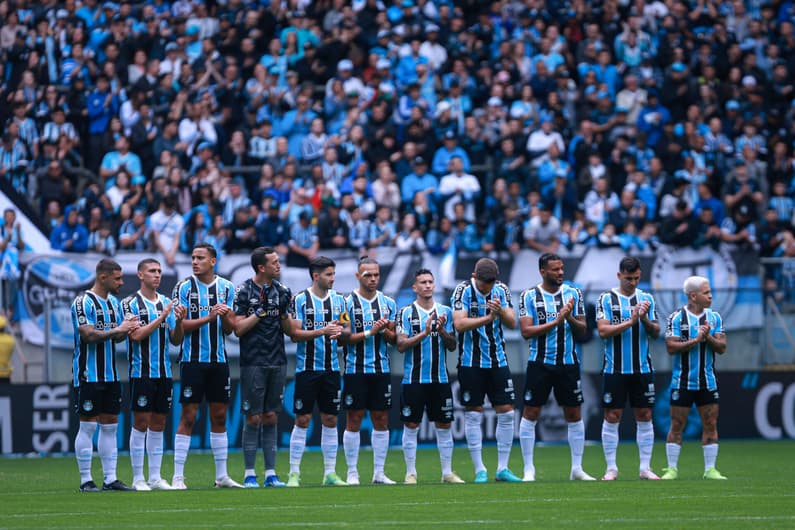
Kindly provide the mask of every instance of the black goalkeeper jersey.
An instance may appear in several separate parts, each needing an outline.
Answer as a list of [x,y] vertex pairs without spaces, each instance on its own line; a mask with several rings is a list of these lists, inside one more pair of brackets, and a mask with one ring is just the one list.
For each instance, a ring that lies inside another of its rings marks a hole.
[[282,331],[282,319],[287,317],[288,309],[292,296],[290,290],[274,279],[270,287],[260,287],[251,278],[237,287],[235,296],[234,305],[235,315],[246,316],[256,313],[261,317],[255,326],[240,338],[240,366],[258,366],[273,367],[286,365],[286,358],[284,344],[284,335]]

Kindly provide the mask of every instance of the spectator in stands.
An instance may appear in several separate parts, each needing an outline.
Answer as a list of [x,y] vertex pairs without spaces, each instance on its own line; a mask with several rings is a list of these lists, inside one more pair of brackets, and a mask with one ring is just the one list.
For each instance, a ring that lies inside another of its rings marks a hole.
[[320,249],[344,249],[349,248],[350,244],[348,237],[348,233],[349,229],[347,224],[341,217],[341,202],[334,200],[327,204],[318,217],[318,240]]
[[177,253],[179,249],[180,235],[184,227],[185,222],[183,218],[176,209],[176,198],[172,195],[166,195],[160,203],[160,208],[148,218],[148,227],[151,235],[153,248],[162,255],[165,262],[169,267],[173,266],[175,262]]
[[420,253],[426,250],[427,247],[422,233],[417,224],[416,218],[414,214],[410,212],[403,213],[400,223],[400,229],[395,240],[395,246],[398,252],[407,253]]
[[752,209],[746,204],[740,204],[733,209],[732,215],[726,217],[721,225],[722,239],[725,243],[733,244],[738,248],[742,250],[749,251],[758,250],[758,245],[756,235],[756,227],[752,221]]
[[619,207],[620,202],[617,194],[609,189],[609,183],[607,178],[598,178],[594,180],[593,187],[586,195],[584,202],[585,217],[600,228],[607,222],[611,211]]
[[131,219],[124,221],[119,228],[118,236],[119,250],[147,251],[149,247],[150,237],[148,233],[148,228],[146,224],[146,210],[143,208],[136,208],[133,212]]
[[83,253],[88,250],[88,231],[86,227],[80,220],[76,207],[70,205],[65,208],[63,222],[54,229],[50,236],[50,242],[53,249],[68,252]]
[[561,227],[560,220],[553,216],[550,208],[545,205],[539,209],[538,213],[529,219],[525,225],[523,235],[525,243],[528,247],[541,253],[549,252],[552,253],[557,253],[560,244],[561,234]]
[[397,235],[397,229],[392,218],[392,210],[387,206],[379,206],[376,210],[375,219],[370,225],[370,235],[368,245],[371,248],[387,246],[393,246]]
[[660,242],[678,247],[683,247],[692,245],[696,240],[698,233],[697,220],[693,217],[691,207],[684,199],[679,199],[670,215],[663,217],[660,227]]
[[225,223],[229,228],[229,237],[226,243],[225,249],[228,253],[243,252],[249,252],[259,246],[255,224],[255,219],[252,215],[251,208],[247,206],[238,206],[234,213],[234,217],[232,223]]
[[553,143],[557,144],[558,152],[565,152],[565,146],[561,134],[553,129],[553,116],[549,111],[540,113],[540,127],[532,132],[527,140],[526,149],[530,158],[531,164],[534,168],[538,168],[545,159],[548,152],[549,146]]
[[435,151],[431,165],[431,173],[438,175],[444,175],[451,171],[450,163],[452,159],[457,158],[461,161],[463,171],[469,172],[471,167],[469,157],[465,150],[458,145],[457,136],[455,132],[451,130],[444,133],[443,140],[443,145]]
[[141,161],[138,155],[129,151],[130,144],[127,136],[120,136],[115,143],[116,150],[108,152],[103,158],[101,164],[99,174],[106,186],[111,186],[115,179],[116,174],[120,171],[125,171],[134,180],[144,178],[142,171]]
[[447,217],[455,219],[453,209],[456,204],[462,204],[464,208],[464,216],[469,221],[474,221],[476,209],[475,204],[478,199],[481,192],[481,188],[477,178],[470,174],[465,173],[463,160],[458,157],[453,157],[450,161],[450,172],[441,179],[439,186],[439,194],[444,202],[444,212]]
[[307,267],[310,260],[315,257],[319,248],[319,242],[317,234],[317,225],[313,223],[312,214],[305,210],[298,215],[298,222],[292,225],[290,229],[290,238],[288,242],[288,251],[286,261],[286,265],[294,267]]

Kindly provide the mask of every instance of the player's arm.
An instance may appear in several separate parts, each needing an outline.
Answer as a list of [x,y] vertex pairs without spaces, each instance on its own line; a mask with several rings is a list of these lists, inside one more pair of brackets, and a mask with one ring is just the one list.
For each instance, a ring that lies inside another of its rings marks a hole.
[[337,321],[334,321],[325,327],[309,330],[304,329],[296,319],[289,317],[290,321],[289,325],[291,332],[290,337],[293,342],[304,342],[316,339],[322,336],[328,336],[331,338],[338,338],[342,332],[343,328]]
[[677,333],[672,334],[670,332],[666,338],[666,349],[669,354],[676,354],[688,351],[700,343],[705,341],[709,333],[709,326],[705,325],[700,327],[699,331],[696,337],[688,340],[683,341]]
[[168,318],[173,306],[173,301],[170,301],[158,317],[151,322],[145,325],[139,327],[130,333],[130,339],[136,342],[140,342],[148,337]]
[[[350,328],[347,325],[341,336],[341,341],[346,344],[356,344],[361,342],[372,336],[381,333],[386,335],[387,331],[390,326],[390,322],[386,318],[381,318],[373,323],[372,327],[362,332],[352,333]],[[390,341],[387,336],[387,341],[394,343],[394,340]],[[392,332],[392,336],[394,337],[394,332]]]
[[178,305],[173,308],[175,320],[174,326],[170,333],[170,342],[174,345],[180,345],[184,338],[184,329],[183,322],[187,312],[186,306]]
[[396,339],[397,335],[395,321],[389,320],[384,328],[383,327],[382,333],[385,340],[390,344],[396,345]]
[[235,335],[239,337],[244,335],[251,331],[258,322],[260,317],[255,313],[248,315],[235,315],[234,331]]
[[137,319],[125,319],[120,325],[114,328],[106,330],[99,330],[94,325],[88,324],[82,325],[77,328],[80,335],[81,340],[86,343],[100,343],[109,340],[113,340],[119,342],[127,338],[128,334],[133,330],[137,328],[139,324]]
[[[432,326],[432,318],[427,318],[425,326],[421,332],[410,337],[406,334],[401,332],[397,333],[396,341],[397,345],[397,349],[400,354],[417,346],[426,338],[430,335]],[[402,326],[404,330],[407,328]]]
[[236,318],[234,312],[231,307],[224,304],[217,304],[222,307],[218,309],[221,317],[222,329],[224,334],[228,335],[232,333],[235,329],[235,322]]
[[204,325],[207,324],[216,318],[217,318],[217,314],[215,313],[214,306],[213,310],[209,314],[205,316],[194,319],[187,319],[183,321],[183,325],[184,333],[188,334],[192,333]]
[[454,326],[449,331],[447,328],[447,316],[443,314],[438,316],[438,331],[442,339],[443,344],[446,350],[451,351],[455,350],[457,342]]
[[468,310],[463,309],[454,311],[453,316],[453,324],[455,329],[460,333],[462,333],[473,330],[494,321],[498,315],[492,311],[487,314],[479,317],[468,317]]
[[726,352],[727,342],[725,333],[716,331],[714,334],[707,334],[705,338],[706,343],[710,346],[715,353],[722,354]]

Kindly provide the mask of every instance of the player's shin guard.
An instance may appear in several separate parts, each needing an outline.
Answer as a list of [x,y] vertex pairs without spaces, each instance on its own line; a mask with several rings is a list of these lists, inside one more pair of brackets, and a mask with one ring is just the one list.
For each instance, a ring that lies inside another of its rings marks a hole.
[[149,479],[150,482],[154,482],[161,479],[161,470],[163,451],[163,445],[164,437],[162,431],[152,431],[151,429],[147,431],[146,446],[146,450],[148,457]]
[[93,438],[98,426],[96,422],[85,422],[81,421],[79,427],[74,444],[77,462],[81,480],[81,484],[92,480],[91,469],[93,450]]
[[486,470],[482,460],[482,412],[474,411],[465,411],[465,433],[467,444],[474,467],[475,473]]
[[190,445],[191,438],[189,435],[175,434],[174,451],[174,470],[173,477],[184,477],[184,469]]
[[324,475],[336,472],[336,462],[339,442],[338,441],[338,432],[336,427],[328,427],[324,425],[322,428],[321,437],[321,450],[323,455],[324,467]]
[[116,472],[118,452],[116,436],[118,426],[117,422],[112,424],[101,424],[98,440],[98,451],[102,465],[105,484],[109,484],[117,480]]
[[374,465],[374,475],[383,474],[389,443],[389,431],[387,430],[382,431],[378,430],[372,430],[371,441],[373,451]]
[[585,433],[584,422],[581,420],[568,423],[568,441],[570,446],[571,458],[571,465],[573,470],[582,468],[582,459],[584,451]]
[[228,449],[228,440],[226,432],[218,433],[210,432],[210,441],[216,469],[216,480],[220,480],[228,475],[227,469]]
[[520,422],[520,429],[519,433],[520,439],[520,443],[524,464],[524,474],[534,473],[534,455],[535,433],[536,421],[527,419],[523,417]]
[[307,429],[295,425],[292,431],[290,441],[290,473],[300,473],[300,466],[306,443]]
[[247,477],[256,475],[255,468],[257,448],[258,448],[260,433],[260,429],[259,425],[246,423],[243,428],[242,441],[245,475]]
[[510,456],[511,448],[513,443],[514,427],[514,411],[509,411],[497,414],[497,423],[495,431],[495,436],[497,445],[498,457],[498,461],[497,472],[507,468]]
[[654,442],[654,431],[652,421],[643,422],[638,421],[636,425],[636,437],[639,453],[639,459],[640,463],[639,467],[641,471],[649,469],[651,460]]
[[416,467],[417,439],[418,437],[418,428],[410,428],[404,425],[402,440],[402,444],[407,474],[417,474]]
[[275,473],[277,446],[277,424],[265,424],[260,427],[261,444],[264,457],[265,471],[265,475],[268,476]]
[[360,439],[361,437],[360,432],[354,432],[345,430],[343,434],[343,444],[348,474],[358,473],[357,465],[360,447]]
[[130,434],[129,445],[131,463],[133,474],[133,484],[144,479],[143,471],[146,442],[146,432],[139,431],[133,427]]
[[603,420],[601,435],[602,439],[602,445],[606,463],[606,469],[618,469],[616,461],[617,455],[617,449],[619,441],[619,423],[613,423]]
[[436,432],[437,444],[440,456],[442,476],[448,475],[452,473],[452,462],[454,442],[453,441],[451,428],[443,429],[437,427]]

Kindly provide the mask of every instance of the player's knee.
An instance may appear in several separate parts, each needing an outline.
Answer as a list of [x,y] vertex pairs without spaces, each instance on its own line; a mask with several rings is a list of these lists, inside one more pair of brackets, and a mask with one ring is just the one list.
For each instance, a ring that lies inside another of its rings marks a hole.
[[609,423],[620,423],[622,416],[622,409],[604,409],[604,419]]
[[523,418],[532,421],[537,421],[540,413],[540,407],[535,407],[525,406],[523,410]]
[[564,417],[565,421],[570,423],[572,422],[576,422],[581,420],[581,412],[580,407],[564,407]]
[[153,414],[150,419],[148,428],[152,431],[159,432],[164,431],[166,422],[166,415],[160,414]]
[[321,414],[321,422],[323,426],[330,428],[337,428],[337,416],[330,414]]
[[253,415],[251,415],[246,417],[246,424],[249,426],[255,427],[259,427],[262,423],[262,419],[263,415],[257,414]]
[[380,411],[376,412],[371,412],[371,417],[373,424],[375,430],[383,431],[388,429],[388,413],[385,411]]
[[358,432],[361,427],[361,423],[363,419],[363,411],[348,411],[346,418],[346,430],[353,432]]
[[226,422],[226,410],[221,411],[211,411],[210,418],[211,426],[216,428],[225,426]]
[[295,425],[299,427],[300,428],[308,428],[311,419],[311,415],[298,415],[295,419]]
[[260,417],[260,421],[262,425],[275,425],[278,420],[278,414],[272,411],[263,413]]
[[635,417],[636,421],[647,422],[652,420],[652,410],[647,408],[641,409],[635,409]]
[[681,434],[685,426],[684,421],[676,417],[672,417],[671,420],[670,430],[672,434],[678,435],[681,439]]
[[133,428],[140,432],[144,432],[150,427],[151,423],[150,419],[139,415],[136,415],[134,419]]

